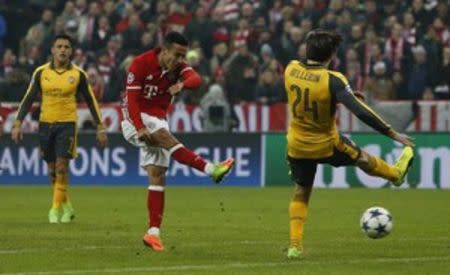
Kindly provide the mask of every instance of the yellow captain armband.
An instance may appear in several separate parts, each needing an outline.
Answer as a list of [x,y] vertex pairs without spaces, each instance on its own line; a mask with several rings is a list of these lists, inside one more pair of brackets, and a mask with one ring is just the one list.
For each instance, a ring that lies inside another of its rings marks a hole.
[[16,120],[13,125],[13,127],[20,127],[21,125],[21,121],[20,120]]

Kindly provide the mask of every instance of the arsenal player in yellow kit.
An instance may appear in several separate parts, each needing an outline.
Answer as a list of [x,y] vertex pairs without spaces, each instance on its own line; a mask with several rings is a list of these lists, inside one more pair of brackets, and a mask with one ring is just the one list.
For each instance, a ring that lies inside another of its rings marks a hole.
[[[14,126],[12,130],[12,138],[17,144],[22,137],[21,124],[35,99],[40,97],[39,138],[39,144],[42,156],[48,165],[48,170],[53,188],[53,203],[48,215],[49,223],[69,223],[74,217],[74,211],[67,193],[69,160],[76,157],[77,137],[76,131],[77,113],[77,98],[80,94],[87,104],[97,127],[97,139],[100,146],[104,147],[107,143],[106,131],[103,125],[98,105],[87,79],[86,73],[80,68],[71,63],[72,51],[72,38],[66,35],[57,35],[54,40],[51,51],[53,60],[35,69],[27,91],[20,105]],[[60,216],[61,207],[63,211]]]
[[[341,36],[335,33],[321,30],[313,30],[306,37],[306,60],[290,62],[285,71],[285,89],[287,94],[290,117],[290,123],[287,136],[287,157],[290,168],[291,177],[295,184],[295,190],[289,206],[290,226],[290,246],[288,252],[288,258],[297,258],[302,254],[303,227],[308,211],[308,204],[318,163],[327,163],[336,167],[343,166],[357,166],[369,175],[381,177],[390,181],[396,186],[401,185],[413,159],[413,144],[410,137],[397,132],[360,99],[356,97],[345,76],[338,72],[327,69],[341,41]],[[402,153],[394,165],[390,165],[381,159],[361,150],[354,142],[339,134],[335,120],[336,103],[341,103],[351,111],[361,120],[379,132],[405,145]]]

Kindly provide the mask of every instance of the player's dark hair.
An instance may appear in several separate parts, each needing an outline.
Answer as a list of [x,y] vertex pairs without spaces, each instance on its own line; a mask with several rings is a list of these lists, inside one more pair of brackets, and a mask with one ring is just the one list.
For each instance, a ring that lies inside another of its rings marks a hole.
[[166,47],[170,47],[173,44],[178,44],[182,46],[188,46],[189,43],[188,42],[187,38],[181,34],[177,32],[170,32],[166,34],[164,38],[164,44]]
[[66,34],[59,34],[57,35],[53,38],[52,45],[54,45],[56,41],[60,39],[69,41],[71,47],[73,48],[74,44],[74,41],[71,36],[70,36]]
[[306,55],[307,59],[319,62],[324,62],[330,59],[337,49],[342,40],[342,36],[335,32],[318,29],[317,30],[313,30],[308,33],[306,39]]

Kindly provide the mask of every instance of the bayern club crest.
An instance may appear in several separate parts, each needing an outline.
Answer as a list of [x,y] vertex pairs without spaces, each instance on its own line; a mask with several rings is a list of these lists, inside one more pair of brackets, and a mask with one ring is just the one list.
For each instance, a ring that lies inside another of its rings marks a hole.
[[127,78],[127,83],[129,84],[133,83],[133,82],[135,78],[134,74],[131,72],[129,72]]

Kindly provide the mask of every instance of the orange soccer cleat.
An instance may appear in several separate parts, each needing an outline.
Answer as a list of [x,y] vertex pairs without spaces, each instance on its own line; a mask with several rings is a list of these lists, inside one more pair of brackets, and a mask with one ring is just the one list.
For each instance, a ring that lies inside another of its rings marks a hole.
[[159,251],[160,252],[164,251],[164,247],[162,242],[158,235],[151,235],[146,233],[143,238],[143,241],[145,245],[149,247],[155,251]]

